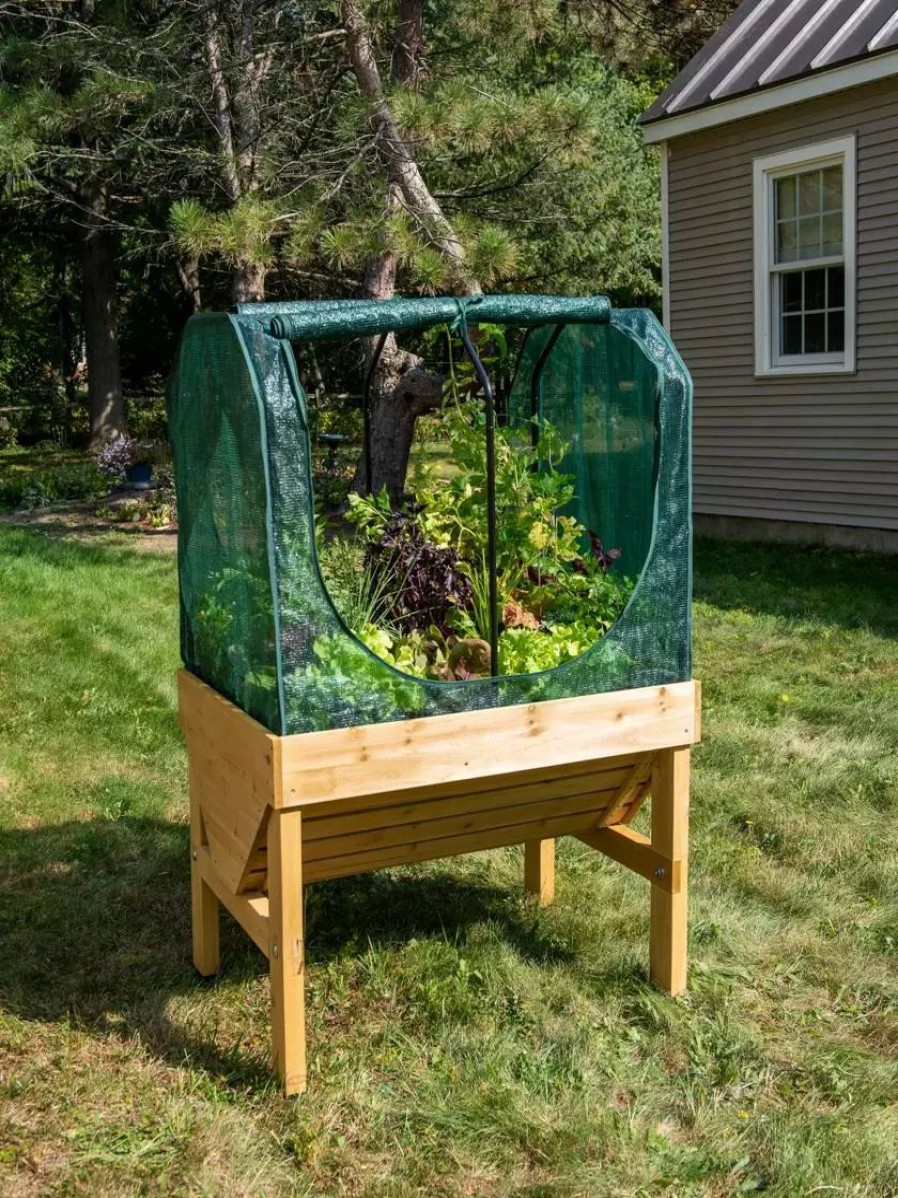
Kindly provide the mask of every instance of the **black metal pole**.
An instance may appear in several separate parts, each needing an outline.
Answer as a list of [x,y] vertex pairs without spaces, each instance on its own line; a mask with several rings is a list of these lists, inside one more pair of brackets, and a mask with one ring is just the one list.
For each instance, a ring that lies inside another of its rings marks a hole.
[[379,362],[388,336],[386,332],[380,336],[367,372],[364,386],[363,399],[364,433],[365,474],[366,482],[366,494],[371,495],[373,486],[373,481],[371,447],[371,423],[370,394],[375,372]]
[[495,411],[493,391],[488,374],[465,328],[461,335],[463,345],[473,365],[484,393],[486,424],[486,458],[489,590],[490,616],[489,636],[491,655],[491,675],[496,678],[499,674],[499,661],[498,652],[499,630],[497,563],[497,532],[495,446]]
[[535,365],[531,379],[531,445],[535,451],[539,438],[539,429],[538,420],[541,414],[541,395],[542,377],[550,356],[566,326],[562,323],[556,326],[539,356]]

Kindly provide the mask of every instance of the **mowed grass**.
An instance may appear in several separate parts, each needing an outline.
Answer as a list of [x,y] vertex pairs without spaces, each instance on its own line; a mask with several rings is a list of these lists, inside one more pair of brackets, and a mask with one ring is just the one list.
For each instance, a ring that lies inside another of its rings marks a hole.
[[513,849],[312,887],[308,896],[310,1090],[297,1101],[284,1101],[268,1076],[267,970],[260,955],[225,918],[222,975],[202,984],[190,968],[185,761],[176,721],[177,599],[174,559],[111,540],[89,543],[0,530],[0,1193],[9,1197],[150,1195],[582,1198],[640,1195],[898,1195],[898,608],[893,561],[790,549],[699,546],[696,576],[696,674],[705,684],[705,741],[695,756],[690,991],[674,1002],[646,985],[648,885],[572,841],[560,843],[558,905],[542,912],[521,898],[522,852]]

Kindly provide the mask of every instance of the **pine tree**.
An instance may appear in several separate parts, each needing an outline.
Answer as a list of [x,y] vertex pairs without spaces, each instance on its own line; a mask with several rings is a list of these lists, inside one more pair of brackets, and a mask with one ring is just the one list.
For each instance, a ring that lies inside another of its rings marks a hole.
[[48,2],[37,5],[7,5],[0,13],[0,60],[4,84],[0,90],[0,202],[7,213],[49,238],[62,234],[77,251],[81,275],[82,311],[87,361],[91,438],[94,445],[125,432],[117,317],[118,241],[134,210],[142,204],[148,169],[157,157],[155,118],[158,110],[153,65],[165,57],[164,45],[144,41],[146,30],[158,20],[158,7],[152,3],[125,5],[79,0],[76,4]]
[[[317,204],[318,235],[305,222],[301,239],[287,243],[295,258],[322,254],[330,266],[361,275],[363,292],[384,299],[396,290],[472,292],[482,287],[564,291],[606,291],[645,301],[658,293],[657,164],[643,148],[634,120],[648,99],[647,93],[600,64],[590,47],[591,30],[570,21],[564,7],[551,0],[439,0],[424,8],[422,0],[341,0],[346,45],[359,95],[344,98],[343,131],[353,119],[358,132],[349,145],[369,144],[346,169],[339,191],[332,189]],[[416,356],[401,353],[393,340],[385,349],[375,387],[372,469],[375,490],[384,484],[395,498],[402,492],[415,420],[439,404],[440,381],[425,372]]]

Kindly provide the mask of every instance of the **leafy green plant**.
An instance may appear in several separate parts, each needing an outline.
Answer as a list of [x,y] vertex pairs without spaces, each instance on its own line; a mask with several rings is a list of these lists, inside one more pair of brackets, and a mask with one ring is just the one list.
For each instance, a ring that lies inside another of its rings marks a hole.
[[499,656],[502,674],[525,674],[551,669],[580,656],[589,649],[605,630],[585,620],[581,620],[571,625],[558,624],[539,630],[520,628],[508,629],[501,634],[499,645]]
[[[496,433],[497,569],[503,601],[525,582],[530,569],[551,571],[579,557],[581,540],[585,532],[574,518],[561,512],[574,498],[573,480],[556,469],[567,448],[555,428],[545,423],[534,447],[530,442],[529,431],[498,427]],[[451,478],[424,477],[417,491],[423,510],[422,525],[426,534],[437,543],[453,544],[465,560],[476,563],[484,561],[487,553],[485,419],[480,401],[454,397],[447,401],[443,417],[459,472]]]
[[74,502],[104,495],[110,490],[108,480],[92,462],[63,462],[32,473],[15,473],[0,482],[0,507],[13,510],[39,508],[66,501]]
[[[194,658],[212,678],[221,679],[249,675],[257,661],[273,658],[274,623],[269,580],[266,575],[252,572],[248,564],[246,568],[228,567],[217,572],[209,581],[194,620]],[[271,646],[269,651],[260,651],[262,646]]]
[[[319,711],[321,730],[340,725],[341,712],[333,710],[335,702],[344,704],[347,718],[354,722],[370,723],[386,721],[414,714],[420,706],[420,696],[415,685],[385,671],[355,643],[343,635],[317,637],[312,645],[313,661],[299,668],[285,679],[285,692],[289,708],[295,690],[301,687],[303,708],[311,712]],[[320,689],[320,703],[316,701],[316,689]]]
[[398,586],[386,571],[378,571],[365,561],[365,552],[362,545],[345,537],[335,537],[331,539],[323,539],[319,549],[319,564],[332,600],[346,623],[359,637],[371,626],[386,625],[389,621],[389,613],[395,602]]

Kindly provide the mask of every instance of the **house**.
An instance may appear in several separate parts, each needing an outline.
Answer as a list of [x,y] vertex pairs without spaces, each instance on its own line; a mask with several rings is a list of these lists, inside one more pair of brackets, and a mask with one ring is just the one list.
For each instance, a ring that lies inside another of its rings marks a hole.
[[746,0],[641,118],[645,139],[662,150],[665,322],[693,376],[695,389],[694,442],[694,507],[697,531],[715,535],[815,542],[898,552],[898,2],[894,0]]

